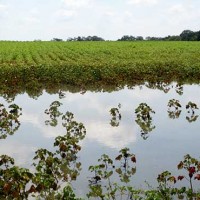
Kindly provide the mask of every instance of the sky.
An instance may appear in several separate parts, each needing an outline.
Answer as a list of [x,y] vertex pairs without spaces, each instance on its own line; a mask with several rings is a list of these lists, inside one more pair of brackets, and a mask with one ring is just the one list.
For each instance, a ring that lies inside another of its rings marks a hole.
[[96,35],[107,40],[115,40],[120,38],[124,35],[142,36],[145,37],[150,36],[163,37],[169,35],[179,35],[182,31],[187,29],[195,31],[200,30],[200,0],[0,0],[0,40],[18,40],[22,41],[39,39],[44,40],[50,40],[53,38],[60,38],[65,40],[70,37]]

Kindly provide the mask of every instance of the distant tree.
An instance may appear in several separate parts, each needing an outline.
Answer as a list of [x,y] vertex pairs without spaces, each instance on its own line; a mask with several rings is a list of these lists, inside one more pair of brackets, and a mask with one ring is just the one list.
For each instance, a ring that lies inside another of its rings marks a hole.
[[164,38],[165,41],[180,41],[181,39],[181,37],[179,36],[175,36],[177,35],[171,36],[170,35]]
[[83,41],[82,37],[78,36],[77,39],[77,41]]
[[190,30],[184,30],[180,35],[182,41],[193,41],[197,40],[196,33]]
[[67,41],[106,41],[102,38],[97,36],[91,36],[83,37],[79,36],[76,38],[77,37],[73,38],[68,38]]
[[57,38],[53,38],[52,41],[58,41],[56,42],[62,41],[64,40]]
[[91,39],[91,41],[104,41],[104,39],[100,37],[96,36],[92,36]]
[[196,31],[197,41],[200,41],[200,31],[198,31],[197,33]]
[[152,37],[148,36],[147,38],[146,36],[146,40],[153,41],[162,41],[164,39],[161,37]]
[[137,36],[136,39],[136,40],[141,41],[145,39],[141,36]]
[[69,37],[67,40],[68,41],[74,41],[74,38]]
[[123,35],[121,39],[118,39],[118,41],[135,41],[137,39],[133,36],[125,35],[124,36]]

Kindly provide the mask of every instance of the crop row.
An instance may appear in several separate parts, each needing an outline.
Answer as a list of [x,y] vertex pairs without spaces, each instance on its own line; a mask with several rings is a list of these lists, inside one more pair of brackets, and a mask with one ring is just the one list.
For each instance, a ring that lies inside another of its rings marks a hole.
[[127,80],[155,80],[159,79],[168,80],[182,80],[186,79],[195,80],[199,80],[200,76],[200,47],[199,42],[151,42],[148,41],[144,42],[0,42],[0,75],[7,79],[14,74],[20,77],[27,77],[30,73],[36,78],[45,81],[46,79],[59,82],[65,82],[73,84],[77,83],[77,78],[79,78],[79,82],[83,82],[90,83],[96,81],[103,81],[108,83]]

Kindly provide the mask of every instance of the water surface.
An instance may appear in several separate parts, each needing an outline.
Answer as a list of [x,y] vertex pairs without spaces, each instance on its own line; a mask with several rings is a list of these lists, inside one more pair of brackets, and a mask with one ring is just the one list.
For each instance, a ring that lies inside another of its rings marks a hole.
[[[125,88],[118,91],[108,92],[97,92],[83,91],[79,93],[71,93],[67,91],[62,91],[62,98],[57,94],[49,94],[44,91],[42,95],[35,99],[31,98],[28,94],[18,94],[14,99],[12,103],[19,105],[22,109],[22,114],[19,119],[21,123],[19,130],[15,132],[12,136],[8,135],[6,139],[0,139],[0,154],[6,154],[16,159],[16,164],[25,167],[32,168],[32,159],[36,150],[40,148],[45,148],[49,150],[53,150],[54,137],[65,134],[65,129],[59,124],[55,127],[45,125],[45,121],[50,117],[44,112],[54,100],[62,103],[59,109],[64,113],[68,111],[73,113],[77,122],[82,122],[85,126],[87,131],[86,136],[80,143],[82,148],[79,154],[79,159],[82,164],[82,171],[76,182],[73,183],[76,194],[83,195],[87,192],[88,179],[92,176],[88,171],[88,167],[97,163],[98,158],[104,153],[110,155],[113,159],[117,156],[120,149],[126,147],[130,148],[130,151],[136,155],[137,161],[136,165],[137,171],[131,180],[134,186],[146,188],[145,180],[152,186],[156,186],[156,179],[158,174],[166,170],[178,174],[176,166],[186,153],[194,157],[199,158],[199,146],[200,136],[199,131],[200,127],[199,118],[197,117],[196,121],[190,122],[185,117],[191,117],[191,113],[188,113],[186,106],[190,101],[200,106],[199,95],[200,97],[200,89],[199,85],[185,85],[178,87],[173,83],[161,89],[149,87],[149,84],[133,87],[135,88]],[[147,134],[147,139],[141,138],[141,127],[135,122],[136,118],[135,110],[141,102],[149,105],[155,112],[152,116],[152,125],[156,127]],[[170,99],[175,99],[179,101],[182,107],[180,108],[181,112],[179,117],[175,119],[170,119],[168,111],[168,103]],[[112,108],[117,108],[120,103],[121,107],[119,109],[121,116],[121,120],[118,120],[119,125],[114,127],[110,124],[112,117],[109,111]],[[6,106],[11,104],[1,97],[0,102]],[[198,116],[200,111],[196,109],[194,114]],[[58,119],[58,123],[62,120]]]

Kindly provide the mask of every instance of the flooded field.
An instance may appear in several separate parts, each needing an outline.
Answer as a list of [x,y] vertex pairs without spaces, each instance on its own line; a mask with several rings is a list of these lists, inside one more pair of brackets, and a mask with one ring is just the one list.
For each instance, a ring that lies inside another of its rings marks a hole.
[[[185,174],[176,167],[186,154],[190,154],[193,157],[199,159],[200,123],[199,124],[200,89],[199,85],[180,85],[176,83],[166,84],[162,83],[156,84],[145,83],[145,84],[132,87],[124,87],[116,91],[102,92],[93,92],[84,90],[73,93],[61,89],[58,93],[50,94],[44,90],[38,97],[33,98],[26,93],[17,94],[12,100],[5,95],[0,98],[1,108],[1,120],[5,119],[3,108],[8,111],[11,110],[15,113],[15,118],[11,118],[12,123],[8,123],[6,128],[1,123],[0,155],[7,155],[15,159],[15,165],[27,168],[33,173],[36,170],[32,164],[34,161],[38,167],[37,161],[42,154],[38,153],[38,157],[33,160],[36,155],[34,152],[41,148],[48,150],[50,152],[55,152],[55,148],[59,146],[59,155],[64,159],[66,155],[63,149],[67,146],[65,142],[59,143],[63,139],[58,137],[66,135],[66,129],[75,135],[75,137],[66,139],[77,146],[70,149],[71,157],[76,156],[72,163],[77,163],[71,169],[74,175],[67,179],[72,185],[73,190],[77,196],[84,197],[91,191],[91,182],[97,181],[99,185],[107,182],[100,180],[96,180],[97,177],[89,166],[94,166],[98,164],[98,160],[104,153],[114,160],[118,156],[121,149],[129,148],[133,166],[129,175],[128,180],[124,180],[125,183],[130,185],[136,189],[146,189],[150,186],[156,189],[158,185],[157,180],[158,175],[167,170],[175,176]],[[113,173],[112,179],[119,183],[120,178],[116,175],[122,175],[122,172],[115,170],[119,173]],[[198,180],[194,180],[193,187],[199,190],[199,185]],[[189,181],[183,181],[184,186],[190,187]],[[16,104],[14,108],[8,108],[12,104]],[[70,129],[73,123],[75,124],[74,130]],[[79,131],[77,135],[73,132]],[[55,139],[57,137],[57,144]]]

